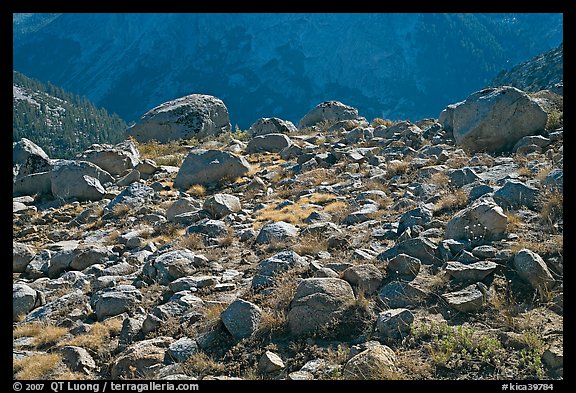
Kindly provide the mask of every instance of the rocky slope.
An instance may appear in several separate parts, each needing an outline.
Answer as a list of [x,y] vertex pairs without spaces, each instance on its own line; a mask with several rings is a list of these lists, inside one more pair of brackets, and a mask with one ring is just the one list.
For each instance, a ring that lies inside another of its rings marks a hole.
[[[78,161],[53,160],[26,139],[14,148],[14,180],[21,193],[13,201],[13,376],[17,379],[87,378],[212,379],[562,379],[563,375],[563,123],[549,123],[545,100],[561,103],[563,98],[543,91],[536,99],[509,87],[477,91],[462,102],[448,107],[438,118],[412,122],[375,119],[369,124],[356,109],[335,101],[320,104],[303,117],[300,128],[280,120],[258,119],[247,133],[232,134],[224,129],[204,140],[175,140],[163,145],[151,142],[91,146]],[[495,118],[507,123],[499,146],[482,145],[482,134],[497,126]],[[519,98],[510,104],[508,95]]]
[[295,122],[311,107],[322,101],[336,99],[359,108],[365,116],[415,120],[434,116],[446,105],[488,84],[499,71],[559,45],[562,40],[563,14],[385,14],[339,13],[233,14],[70,14],[14,15],[14,68],[42,81],[49,81],[86,97],[130,122],[159,103],[193,93],[215,95],[227,103],[232,123],[245,130],[257,117],[276,116]]
[[97,107],[86,99],[65,91],[61,88],[50,84],[46,85],[36,80],[31,79],[16,71],[13,74],[13,143],[25,137],[32,140],[52,156],[64,158],[71,158],[80,153],[93,143],[105,142],[116,143],[121,141],[127,124],[116,115],[109,114],[105,109]]
[[535,92],[546,89],[554,89],[555,86],[563,82],[563,43],[560,46],[520,64],[507,71],[502,71],[494,80],[490,86],[497,86],[506,85],[513,86],[526,91]]

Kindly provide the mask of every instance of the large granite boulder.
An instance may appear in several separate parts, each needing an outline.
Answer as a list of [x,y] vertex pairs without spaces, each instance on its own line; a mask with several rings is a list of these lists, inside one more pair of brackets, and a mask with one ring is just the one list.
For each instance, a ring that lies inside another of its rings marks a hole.
[[200,94],[192,94],[162,104],[145,113],[137,123],[126,130],[126,134],[133,137],[140,142],[154,140],[164,143],[174,140],[217,135],[225,131],[231,131],[228,110],[223,101],[213,96]]

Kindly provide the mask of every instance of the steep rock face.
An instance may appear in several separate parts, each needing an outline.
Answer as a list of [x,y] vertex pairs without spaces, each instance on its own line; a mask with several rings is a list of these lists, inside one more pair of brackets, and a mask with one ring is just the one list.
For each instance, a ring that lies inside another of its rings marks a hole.
[[529,60],[515,66],[507,71],[503,71],[492,81],[491,86],[501,86],[503,85],[512,86],[525,91],[535,92],[546,89],[554,90],[556,85],[563,82],[563,43],[558,47],[544,53],[540,54]]
[[228,110],[222,100],[212,96],[200,94],[193,94],[166,102],[146,112],[136,124],[126,130],[127,135],[132,136],[141,142],[155,140],[164,143],[172,140],[187,139],[198,137],[215,136],[224,131],[231,131],[231,126],[229,120]]
[[559,45],[562,40],[562,14],[391,14],[381,13],[359,14],[302,13],[290,14],[71,14],[35,16],[14,15],[14,68],[45,82],[50,81],[71,91],[78,92],[129,121],[137,120],[145,111],[163,102],[194,92],[212,94],[225,101],[233,123],[246,130],[257,118],[274,116],[296,122],[313,106],[326,100],[340,100],[358,108],[364,117],[411,118],[415,120],[436,115],[443,107],[470,92],[482,88],[498,71]]

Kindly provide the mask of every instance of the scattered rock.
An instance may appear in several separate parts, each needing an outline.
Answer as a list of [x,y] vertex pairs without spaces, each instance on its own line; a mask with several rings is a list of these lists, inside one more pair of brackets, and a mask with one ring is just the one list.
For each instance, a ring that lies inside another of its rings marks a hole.
[[26,267],[30,261],[34,258],[36,254],[32,247],[25,244],[13,241],[13,273],[21,273],[26,271]]
[[170,205],[166,211],[166,219],[169,221],[173,221],[176,216],[185,213],[190,213],[198,210],[199,206],[197,202],[190,198],[180,198],[175,201]]
[[102,184],[113,181],[112,176],[107,172],[101,169],[96,165],[86,161],[81,161],[59,160],[54,165],[51,172],[51,191],[54,197],[66,200],[76,199],[80,201],[93,200],[99,200],[103,198],[106,192]]
[[241,210],[241,206],[239,198],[233,195],[225,194],[214,194],[206,199],[204,203],[203,208],[211,214],[213,218],[219,219],[224,217],[229,214],[238,212]]
[[133,183],[128,186],[106,205],[104,209],[104,213],[114,213],[114,208],[119,205],[122,205],[131,209],[135,209],[148,202],[152,201],[156,194],[152,188],[140,183]]
[[274,118],[259,118],[256,122],[252,124],[248,131],[248,133],[254,137],[257,136],[276,133],[287,134],[292,133],[298,130],[292,122],[273,117]]
[[298,229],[294,225],[281,221],[277,222],[269,223],[262,227],[256,239],[256,243],[269,243],[279,241],[284,241],[297,236],[298,234]]
[[552,190],[555,190],[561,193],[563,192],[563,169],[556,168],[551,170],[545,178],[543,182],[544,186]]
[[13,284],[13,301],[12,305],[13,313],[13,321],[20,317],[27,314],[35,308],[45,304],[45,299],[42,293],[29,287],[27,284],[17,284]]
[[251,139],[248,143],[246,149],[247,153],[274,152],[279,152],[284,149],[289,147],[292,143],[289,137],[284,134],[276,133],[271,133],[263,135],[257,136]]
[[190,152],[182,164],[174,181],[174,187],[185,189],[197,184],[204,185],[212,185],[232,181],[244,175],[250,170],[250,166],[246,160],[242,157],[229,152],[214,150],[195,149]]
[[414,238],[410,238],[400,242],[393,247],[386,250],[378,255],[377,259],[381,261],[391,260],[398,255],[403,254],[419,259],[421,263],[428,265],[440,264],[441,260],[438,254],[438,247],[428,239],[423,237],[418,237]]
[[137,305],[142,299],[142,295],[138,289],[131,285],[119,285],[111,288],[106,288],[99,291],[92,295],[90,302],[94,310],[99,321],[101,321],[109,317],[121,314],[122,313],[128,311]]
[[460,188],[468,184],[472,183],[481,179],[472,168],[468,167],[464,167],[459,169],[454,169],[447,172],[451,186]]
[[417,305],[427,297],[426,293],[424,291],[413,284],[401,281],[393,281],[382,287],[378,294],[380,299],[387,307],[394,308],[398,308],[413,307]]
[[350,359],[343,368],[343,378],[353,380],[384,380],[397,379],[396,357],[392,349],[384,345],[378,345],[361,352]]
[[501,207],[491,200],[485,199],[479,199],[470,206],[460,211],[447,223],[445,235],[446,239],[451,239],[473,241],[484,241],[502,238],[507,229],[508,219]]
[[26,138],[22,138],[17,142],[13,144],[13,152],[12,157],[17,179],[33,174],[45,172],[49,172],[51,168],[51,160],[42,148]]
[[142,272],[144,277],[158,282],[162,285],[167,285],[176,279],[192,275],[197,269],[208,265],[208,259],[202,255],[194,253],[186,249],[165,252],[155,257],[150,257],[144,266]]
[[454,261],[448,261],[446,268],[447,273],[456,280],[465,281],[472,281],[476,282],[481,281],[495,270],[498,266],[495,262],[487,261],[481,261],[469,264],[465,264]]
[[546,264],[538,254],[527,249],[519,250],[514,257],[513,264],[516,271],[522,280],[526,281],[536,289],[541,290],[550,289],[555,285],[554,280]]
[[350,285],[346,281],[335,278],[309,278],[301,281],[296,290],[296,294],[292,300],[290,310],[288,314],[288,325],[292,334],[298,336],[312,333],[332,320],[338,321],[345,309],[350,306],[354,299],[354,294]]
[[133,141],[127,140],[114,146],[108,145],[92,145],[88,150],[84,151],[81,157],[82,160],[91,162],[112,175],[117,175],[124,176],[139,164],[139,153]]
[[365,222],[371,219],[374,214],[379,210],[379,206],[375,204],[365,204],[360,210],[350,213],[343,221],[343,225],[354,225],[360,223]]
[[117,180],[116,184],[121,187],[125,187],[140,180],[140,172],[136,170],[133,170],[129,172],[124,176]]
[[343,279],[350,283],[352,286],[357,288],[358,293],[363,293],[366,295],[370,295],[377,291],[381,284],[384,277],[382,273],[373,265],[367,264],[353,266],[347,269],[343,273]]
[[[210,239],[214,239],[221,238],[227,236],[229,232],[229,228],[227,224],[223,221],[219,220],[215,220],[203,219],[192,225],[187,228],[187,234],[200,233],[204,235]],[[175,217],[175,222],[178,222],[178,218],[185,215],[180,215]]]
[[312,373],[305,371],[296,371],[289,374],[288,375],[287,379],[290,380],[314,380],[314,376]]
[[544,351],[542,355],[542,360],[545,365],[551,369],[556,370],[563,368],[563,347],[561,346],[553,345]]
[[170,344],[166,353],[166,357],[169,361],[179,363],[184,362],[194,354],[198,352],[198,345],[195,340],[191,339],[187,337],[183,337]]
[[233,302],[222,312],[221,317],[225,327],[235,339],[239,340],[250,337],[257,329],[261,320],[262,310],[256,305],[250,302],[240,299],[238,299]]
[[433,217],[433,213],[428,209],[424,207],[418,207],[418,208],[410,210],[403,214],[400,218],[397,231],[398,234],[402,234],[407,228],[410,228],[416,225],[426,225],[431,221]]
[[411,279],[417,276],[419,272],[421,267],[421,263],[419,259],[410,256],[402,253],[395,256],[389,260],[387,267],[388,275]]
[[19,178],[14,179],[13,184],[13,196],[31,195],[48,196],[52,194],[51,172],[42,172],[40,173],[35,173]]
[[283,369],[285,366],[281,358],[276,354],[270,351],[266,351],[261,357],[258,364],[258,371],[263,374],[268,374],[277,372]]
[[71,371],[76,372],[81,372],[89,375],[98,368],[94,360],[87,350],[81,347],[73,346],[64,346],[61,351],[62,355],[62,359],[65,364],[69,367]]
[[468,313],[477,311],[484,305],[485,297],[484,293],[478,288],[483,284],[479,283],[477,284],[472,284],[459,291],[443,294],[442,297],[448,304],[450,306],[458,311]]
[[412,312],[404,308],[398,308],[396,309],[389,309],[378,314],[378,318],[376,324],[376,329],[384,339],[393,338],[398,338],[403,337],[410,333],[411,326],[414,319]]
[[333,123],[344,120],[358,120],[358,110],[350,106],[344,104],[338,101],[327,101],[319,104],[305,115],[299,122],[299,128],[310,127],[324,121]]
[[112,362],[111,373],[111,379],[117,379],[150,378],[152,368],[157,365],[162,364],[165,358],[165,354],[167,349],[175,339],[168,337],[158,337],[151,339],[137,342],[131,345],[125,350]]
[[296,253],[292,251],[283,251],[263,260],[259,262],[257,273],[253,278],[251,284],[252,288],[257,288],[269,286],[273,283],[273,279],[275,275],[286,271],[292,268],[305,266],[307,264],[307,260]]
[[537,188],[525,184],[517,180],[507,180],[503,186],[495,192],[493,197],[496,202],[503,208],[509,209],[514,208],[520,208],[521,206],[525,206],[534,211],[537,207],[539,192]]

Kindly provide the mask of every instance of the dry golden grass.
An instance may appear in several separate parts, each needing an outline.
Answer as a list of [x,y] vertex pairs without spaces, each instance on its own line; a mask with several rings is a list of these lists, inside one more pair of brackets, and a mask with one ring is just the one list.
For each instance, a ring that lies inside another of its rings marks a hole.
[[226,235],[218,239],[218,245],[221,247],[228,247],[232,245],[234,241],[235,236],[234,230],[231,228],[227,228],[227,230]]
[[170,155],[164,156],[156,158],[155,162],[160,166],[177,166],[177,167],[181,166],[181,165],[185,158],[183,154],[172,154]]
[[101,350],[108,342],[110,338],[119,334],[122,327],[122,320],[119,318],[112,318],[102,322],[95,322],[89,332],[77,336],[65,342],[61,343],[62,346],[67,345],[77,346],[95,351]]
[[55,353],[47,354],[35,354],[21,359],[13,360],[13,369],[14,379],[21,380],[34,380],[47,379],[61,363],[61,356]]
[[540,196],[540,204],[539,219],[544,224],[546,229],[550,231],[556,232],[554,225],[556,222],[563,219],[563,193],[556,190],[547,190]]
[[155,160],[158,165],[168,165],[166,164],[161,164],[157,161],[163,157],[175,154],[179,154],[182,155],[188,152],[190,146],[194,146],[198,145],[198,141],[195,137],[188,140],[171,141],[163,144],[156,141],[142,142],[143,143],[138,142],[133,138],[131,138],[136,145],[142,159],[150,159]]
[[334,222],[340,222],[352,211],[351,207],[347,202],[343,201],[336,201],[331,203],[324,207],[323,211],[331,215]]
[[364,188],[367,190],[378,190],[383,191],[387,193],[391,192],[390,191],[387,184],[382,181],[374,179],[369,179],[371,180],[367,180],[364,184]]
[[374,195],[370,196],[370,199],[377,203],[380,209],[379,212],[382,212],[383,210],[388,208],[392,206],[394,202],[393,198],[387,195],[385,196]]
[[67,328],[59,327],[53,325],[40,322],[32,322],[32,323],[21,325],[17,327],[13,330],[13,338],[26,337],[34,337],[34,347],[40,347],[46,345],[51,345],[56,343],[64,336],[68,333]]
[[464,156],[456,156],[448,159],[444,164],[453,169],[458,169],[463,167],[468,166],[469,158],[470,157]]
[[300,255],[311,255],[315,256],[322,251],[326,251],[328,247],[328,243],[326,239],[321,236],[310,235],[308,236],[301,236],[298,241],[293,247],[294,251]]
[[320,168],[316,168],[318,169],[313,169],[299,176],[299,180],[307,186],[317,186],[323,183],[332,184],[338,181],[335,171],[332,169]]
[[545,255],[563,255],[563,234],[556,234],[554,235],[547,235],[545,239],[536,240],[528,239],[522,236],[511,244],[511,249],[514,254],[523,249],[528,249],[542,256]]
[[112,208],[112,212],[114,216],[119,217],[123,216],[129,213],[131,209],[130,208],[128,205],[121,204],[117,204]]
[[178,240],[175,247],[181,249],[197,250],[205,248],[204,241],[204,237],[200,234],[195,233],[193,234],[185,235]]
[[278,210],[273,206],[269,206],[256,212],[256,221],[268,221],[275,222],[282,221],[294,224],[299,224],[315,210],[313,207],[303,207],[297,204],[294,204]]
[[300,204],[305,204],[309,203],[314,204],[319,204],[321,205],[326,204],[333,201],[337,199],[336,195],[332,194],[324,193],[314,193],[314,194],[300,198],[299,201]]
[[382,125],[388,127],[389,127],[395,124],[395,122],[391,120],[387,119],[378,118],[374,118],[371,123],[371,127],[375,128],[376,127]]
[[466,192],[462,189],[456,189],[455,191],[446,193],[435,203],[434,208],[434,212],[454,211],[462,208],[466,206],[468,202],[468,196]]
[[258,331],[262,335],[268,335],[275,332],[280,332],[287,327],[287,316],[289,309],[290,303],[295,294],[298,283],[297,279],[304,270],[296,268],[278,274],[274,276],[274,281],[267,296],[258,295],[263,312]]
[[528,168],[523,166],[524,167],[520,167],[515,171],[519,174],[517,175],[521,177],[531,178],[533,175],[532,171]]
[[90,376],[89,375],[76,372],[66,371],[58,373],[51,378],[53,380],[86,380],[94,378]]
[[409,161],[405,159],[401,161],[399,160],[393,160],[388,163],[387,168],[387,172],[389,177],[406,174],[409,171],[410,167],[410,161]]
[[413,350],[407,350],[399,351],[396,355],[396,365],[399,370],[400,379],[418,380],[433,379],[433,368],[428,357],[423,355],[420,351],[411,349]]
[[262,313],[261,318],[259,325],[258,330],[261,334],[272,334],[276,332],[280,332],[286,327],[287,321],[287,315],[284,311],[271,309],[264,309]]
[[324,207],[323,211],[330,214],[339,213],[344,211],[348,211],[350,207],[348,203],[344,201],[336,201],[331,203]]
[[563,126],[563,111],[556,110],[552,110],[548,115],[548,117],[546,127],[547,130],[553,130]]
[[442,189],[447,189],[450,183],[448,175],[444,172],[436,172],[430,177],[429,182],[441,188]]
[[182,365],[183,369],[187,375],[192,375],[197,376],[201,378],[207,375],[217,375],[221,374],[226,370],[226,366],[223,364],[214,360],[204,352],[197,352],[187,359]]
[[507,229],[508,232],[512,232],[520,229],[523,227],[524,223],[521,217],[513,212],[507,211],[506,210],[505,214],[508,218]]
[[183,236],[186,232],[186,230],[178,225],[173,223],[167,223],[163,225],[158,227],[157,227],[153,233],[151,234],[152,238],[148,239],[152,242],[161,244],[165,244]]
[[119,239],[121,233],[120,232],[119,230],[114,230],[104,237],[103,241],[105,245],[116,245],[118,242],[118,237]]
[[534,178],[539,181],[542,182],[550,172],[552,169],[552,167],[548,165],[547,165],[537,170],[539,171],[535,174]]
[[203,197],[206,193],[206,187],[203,185],[199,184],[195,184],[188,188],[187,193],[193,196],[198,197]]

